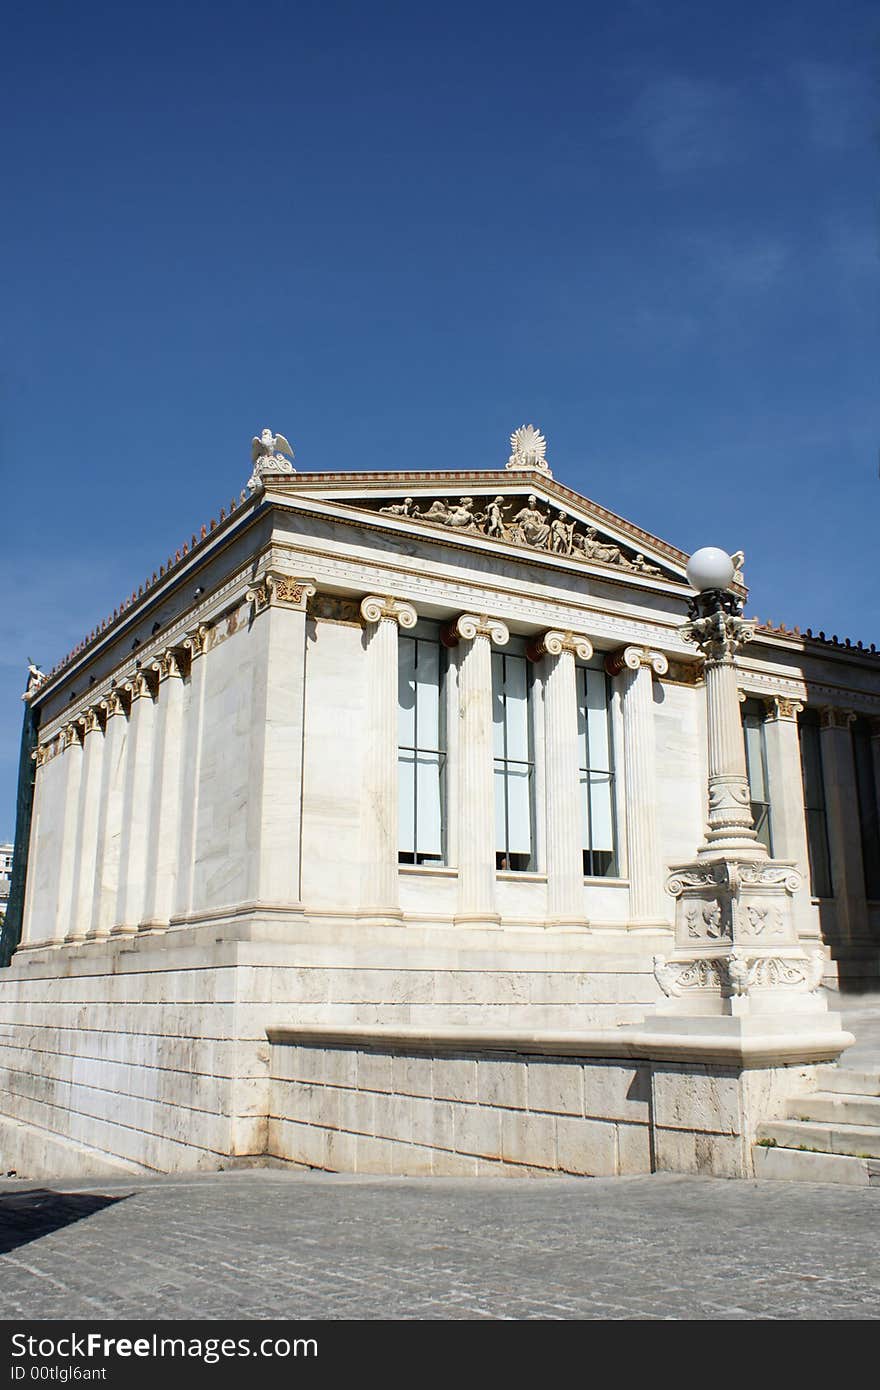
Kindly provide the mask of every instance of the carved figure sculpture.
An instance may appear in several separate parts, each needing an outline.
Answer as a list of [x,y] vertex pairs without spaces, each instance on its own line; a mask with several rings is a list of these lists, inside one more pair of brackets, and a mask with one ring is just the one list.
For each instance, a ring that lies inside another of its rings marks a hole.
[[528,506],[520,510],[513,519],[513,523],[518,529],[518,534],[525,543],[537,548],[542,548],[546,547],[551,531],[545,516],[537,507],[537,499],[534,494],[528,497]]
[[410,517],[418,515],[418,511],[413,511],[413,498],[407,496],[402,503],[396,504],[392,504],[379,508],[380,512],[386,514],[395,516]]
[[635,572],[651,575],[660,575],[660,568],[647,562],[643,554],[639,551],[632,562],[632,568]]
[[502,509],[504,498],[498,495],[489,505],[486,512],[485,534],[490,537],[505,538],[506,532]]
[[446,525],[459,529],[473,530],[477,529],[477,519],[473,513],[474,500],[468,496],[460,499],[458,506],[451,507],[444,519]]
[[449,515],[449,509],[445,503],[440,500],[435,500],[425,512],[424,517],[425,520],[445,522]]
[[550,547],[553,553],[568,555],[572,554],[573,544],[573,534],[575,526],[574,522],[567,522],[565,512],[560,510],[551,524]]
[[583,549],[587,558],[592,558],[608,563],[621,563],[624,558],[618,546],[611,544],[604,544],[597,539],[596,527],[587,527],[585,535]]

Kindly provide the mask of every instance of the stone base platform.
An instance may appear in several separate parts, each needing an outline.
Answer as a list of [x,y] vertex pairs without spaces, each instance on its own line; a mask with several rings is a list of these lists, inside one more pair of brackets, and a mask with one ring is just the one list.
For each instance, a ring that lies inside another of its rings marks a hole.
[[782,1116],[786,1099],[812,1084],[812,1066],[836,1057],[848,1039],[829,1019],[801,1038],[701,1034],[690,1038],[645,1023],[659,1003],[651,936],[526,929],[499,932],[377,927],[319,929],[303,920],[206,923],[169,932],[20,951],[0,982],[0,1166],[36,1178],[127,1171],[196,1171],[270,1159],[352,1172],[501,1172],[640,1173],[659,1169],[732,1175],[750,1173],[751,1145],[758,1122]]

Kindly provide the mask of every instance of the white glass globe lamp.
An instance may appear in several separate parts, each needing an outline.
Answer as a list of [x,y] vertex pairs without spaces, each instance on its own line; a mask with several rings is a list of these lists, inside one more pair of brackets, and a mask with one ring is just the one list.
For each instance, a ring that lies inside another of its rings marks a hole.
[[686,569],[687,577],[692,587],[698,592],[710,590],[727,590],[734,579],[735,568],[731,556],[718,547],[704,547],[699,549],[691,556]]

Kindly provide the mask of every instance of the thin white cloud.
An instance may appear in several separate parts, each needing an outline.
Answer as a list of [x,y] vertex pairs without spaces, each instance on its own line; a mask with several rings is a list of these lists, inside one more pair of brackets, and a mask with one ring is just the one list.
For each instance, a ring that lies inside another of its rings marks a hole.
[[741,123],[738,103],[733,90],[708,80],[669,75],[647,84],[636,103],[634,119],[661,173],[675,175],[725,164],[737,157],[741,149]]

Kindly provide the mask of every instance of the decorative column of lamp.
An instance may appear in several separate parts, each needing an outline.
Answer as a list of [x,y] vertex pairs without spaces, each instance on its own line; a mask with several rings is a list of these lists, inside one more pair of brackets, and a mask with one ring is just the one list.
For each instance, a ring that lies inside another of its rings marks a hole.
[[708,809],[706,837],[692,862],[673,866],[666,887],[676,900],[674,953],[671,958],[654,957],[654,974],[668,1001],[661,1013],[716,1016],[785,1015],[822,1013],[828,1008],[820,990],[824,961],[821,951],[806,955],[797,935],[792,900],[801,882],[801,868],[793,860],[772,859],[756,836],[752,818],[734,658],[754,634],[755,623],[742,617],[742,599],[731,588],[735,571],[733,561],[724,551],[705,547],[692,556],[686,573],[695,591],[689,622],[680,630],[684,638],[697,645],[704,656],[708,747]]

